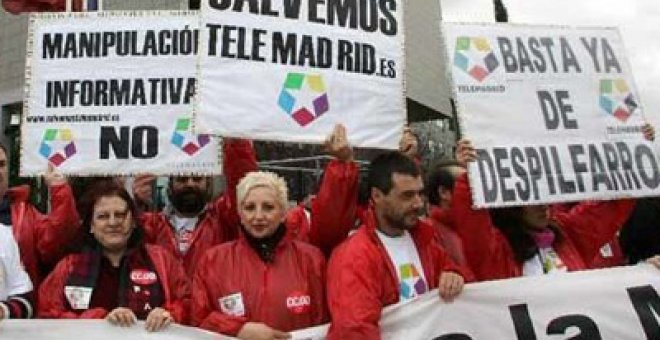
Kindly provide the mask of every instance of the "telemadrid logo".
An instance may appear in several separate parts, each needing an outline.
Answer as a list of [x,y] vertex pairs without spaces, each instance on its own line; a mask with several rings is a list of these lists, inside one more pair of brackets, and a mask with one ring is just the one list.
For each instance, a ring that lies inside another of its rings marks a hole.
[[600,107],[607,113],[622,122],[626,122],[628,119],[634,112],[638,106],[633,95],[624,79],[604,79],[600,81]]
[[72,133],[70,129],[63,128],[65,129],[46,129],[43,136],[40,146],[39,153],[57,167],[58,167],[67,160],[74,156],[77,152]]
[[[287,75],[278,99],[278,104],[280,108],[297,122],[300,126],[304,127],[316,120],[329,110],[329,102],[326,87],[322,76],[317,74],[307,74],[290,72]],[[304,98],[309,96],[310,100]]]
[[457,37],[454,58],[454,65],[467,73],[475,79],[481,82],[499,66],[499,62],[492,51],[489,41],[483,37]]
[[192,133],[192,126],[190,118],[179,118],[176,123],[174,131],[171,139],[171,143],[190,156],[195,154],[210,142],[210,136],[205,134],[196,135]]

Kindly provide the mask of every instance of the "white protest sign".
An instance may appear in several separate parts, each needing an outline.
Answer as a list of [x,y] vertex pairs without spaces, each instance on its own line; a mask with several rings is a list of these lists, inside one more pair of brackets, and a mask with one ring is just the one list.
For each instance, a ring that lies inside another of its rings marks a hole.
[[200,48],[199,95],[196,99],[195,131],[223,136],[298,142],[322,142],[337,122],[345,125],[352,145],[362,147],[397,148],[405,120],[403,20],[403,4],[401,0],[373,1],[261,1],[203,0],[201,6],[204,43]]
[[[649,265],[551,275],[486,282],[466,285],[463,292],[451,304],[440,301],[437,290],[428,293],[416,300],[388,307],[383,312],[380,322],[382,339],[403,340],[411,339],[462,340],[514,339],[519,340],[566,339],[568,335],[573,339],[610,339],[625,340],[658,339],[660,335],[660,270]],[[294,333],[294,339],[325,339],[327,327],[318,327]]]
[[581,28],[495,24],[467,24],[445,23],[443,27],[447,48],[459,116],[464,135],[471,140],[478,152],[478,161],[470,165],[469,174],[476,207],[506,206],[626,197],[640,197],[660,194],[660,177],[657,147],[643,138],[642,127],[645,121],[640,101],[618,31],[611,28]]
[[96,12],[69,14],[41,14],[31,16],[26,69],[26,88],[22,132],[21,175],[28,176],[44,173],[50,161],[63,173],[82,175],[118,175],[150,172],[157,174],[216,174],[220,171],[218,141],[207,135],[193,135],[192,130],[193,97],[196,84],[196,63],[198,28],[197,12]]
[[124,327],[114,326],[105,320],[37,320],[3,320],[0,324],[0,339],[30,339],[53,340],[88,339],[101,340],[132,339],[184,340],[192,339],[205,340],[221,340],[234,338],[224,336],[197,328],[188,327],[172,324],[162,331],[154,332],[147,332],[144,327],[144,322],[140,321],[132,327]]

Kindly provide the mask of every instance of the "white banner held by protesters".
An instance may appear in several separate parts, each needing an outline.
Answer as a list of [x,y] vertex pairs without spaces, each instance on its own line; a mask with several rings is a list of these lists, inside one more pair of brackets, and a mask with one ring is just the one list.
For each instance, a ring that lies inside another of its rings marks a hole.
[[300,142],[321,143],[337,122],[346,125],[352,145],[362,147],[397,148],[405,119],[404,79],[403,12],[403,0],[367,1],[348,0],[340,2],[300,1],[231,1],[203,0],[202,5],[202,26],[205,44],[200,47],[200,81],[195,114],[195,131],[233,137]]
[[475,205],[479,207],[491,207],[627,197],[640,197],[660,194],[660,177],[657,148],[643,137],[642,127],[645,122],[640,101],[618,31],[611,28],[581,28],[500,24],[472,24],[444,23],[443,32],[446,40],[458,111],[464,135],[471,140],[478,152],[478,161],[470,166],[470,179]]
[[157,174],[215,174],[220,172],[218,141],[207,135],[193,135],[192,130],[193,97],[196,84],[196,63],[198,27],[198,16],[196,12],[99,12],[101,13],[43,14],[31,16],[27,58],[25,105],[22,130],[21,174],[27,177],[45,172],[48,162],[55,164],[62,173],[82,175],[120,175],[150,172]]
[[[493,281],[466,285],[464,290],[451,304],[440,301],[437,290],[428,293],[416,300],[389,307],[383,311],[380,323],[382,338],[394,340],[422,339],[445,340],[475,340],[508,339],[522,340],[567,338],[580,339],[652,340],[660,338],[660,273],[657,268],[647,265],[639,266]],[[325,339],[326,326],[294,333],[293,339]]]
[[198,328],[186,327],[178,325],[170,325],[166,329],[156,332],[147,332],[144,327],[144,322],[140,321],[131,327],[124,327],[114,326],[105,320],[50,320],[39,319],[35,320],[3,320],[0,324],[0,339],[20,339],[59,340],[82,339],[107,340],[126,339],[135,340],[139,339],[172,340],[186,340],[190,339],[203,340],[227,340],[232,338],[209,332]]

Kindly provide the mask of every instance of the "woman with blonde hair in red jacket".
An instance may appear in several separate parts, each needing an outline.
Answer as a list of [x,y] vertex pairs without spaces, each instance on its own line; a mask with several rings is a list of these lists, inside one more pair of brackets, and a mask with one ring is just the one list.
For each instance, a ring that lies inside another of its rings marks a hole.
[[90,187],[84,197],[81,212],[86,237],[81,250],[63,259],[46,279],[40,288],[39,316],[43,318],[64,318],[99,319],[104,318],[114,325],[131,326],[138,320],[145,320],[145,328],[149,331],[160,331],[172,322],[185,323],[190,292],[190,286],[181,264],[167,251],[157,246],[144,244],[142,240],[142,229],[135,218],[137,208],[125,189],[112,180],[101,180]]
[[237,189],[238,212],[240,217],[242,233],[238,240],[211,248],[202,258],[193,280],[192,324],[202,328],[242,339],[286,339],[290,337],[287,332],[320,324],[327,320],[324,290],[325,276],[325,261],[321,251],[309,244],[287,237],[286,225],[287,188],[284,180],[271,172],[251,172],[241,180]]

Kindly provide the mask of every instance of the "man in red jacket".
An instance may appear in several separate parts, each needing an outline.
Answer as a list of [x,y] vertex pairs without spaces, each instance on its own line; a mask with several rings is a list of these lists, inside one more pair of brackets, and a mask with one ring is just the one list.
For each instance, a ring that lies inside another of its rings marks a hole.
[[[236,186],[238,182],[246,173],[256,170],[256,157],[251,142],[246,140],[235,140],[225,139],[223,144],[224,166],[223,170],[227,181],[226,189],[223,195],[211,202],[207,202],[211,185],[211,178],[199,176],[182,176],[170,178],[168,193],[171,205],[160,212],[147,212],[142,214],[141,219],[145,232],[145,242],[152,244],[157,244],[167,249],[178,258],[182,260],[187,274],[192,275],[200,258],[206,250],[218,244],[237,239],[239,221],[236,205]],[[151,183],[135,180],[143,185],[151,185]]]
[[464,282],[464,271],[452,262],[438,242],[437,234],[432,226],[422,221],[418,217],[423,208],[423,183],[417,164],[399,152],[390,152],[379,156],[371,162],[368,179],[373,203],[373,211],[359,230],[335,250],[329,262],[327,286],[329,309],[333,319],[327,339],[380,339],[379,323],[382,307],[419,296],[434,288],[439,288],[440,297],[450,301],[461,292]]
[[66,180],[62,175],[55,172],[51,165],[44,177],[50,191],[51,211],[49,215],[45,215],[38,211],[29,201],[30,188],[26,186],[8,188],[8,156],[6,148],[0,144],[0,224],[0,229],[10,226],[20,251],[21,262],[29,276],[36,291],[46,273],[42,272],[43,268],[53,266],[65,255],[66,250],[76,238],[80,223],[72,191]]

